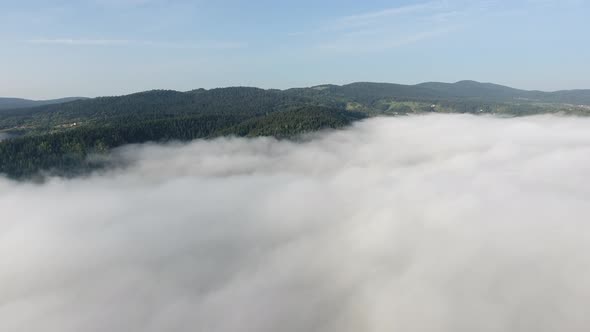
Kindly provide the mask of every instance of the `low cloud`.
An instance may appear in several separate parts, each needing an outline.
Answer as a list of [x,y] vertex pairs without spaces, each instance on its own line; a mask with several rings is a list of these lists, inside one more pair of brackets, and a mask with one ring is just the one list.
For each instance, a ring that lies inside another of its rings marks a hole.
[[490,16],[490,14],[498,11],[497,4],[493,2],[435,1],[425,2],[384,8],[374,11],[357,13],[351,15],[338,17],[325,22],[320,30],[323,36],[316,46],[320,49],[337,53],[353,54],[357,53],[380,52],[426,41],[436,41],[449,35],[460,32],[473,26],[481,24],[481,19]]
[[121,45],[127,45],[131,42],[128,40],[104,39],[82,39],[60,38],[53,39],[35,39],[29,40],[26,42],[33,44],[63,45],[83,46],[84,45],[98,46]]
[[167,42],[144,40],[109,39],[82,39],[60,38],[56,38],[54,39],[37,39],[27,40],[27,43],[33,44],[46,45],[84,46],[124,46],[147,47],[159,48],[180,49],[199,49],[203,50],[208,49],[212,50],[219,49],[236,49],[248,47],[245,42],[225,41],[217,41],[185,42]]
[[92,0],[86,1],[92,4],[102,7],[113,8],[134,8],[141,7],[149,5],[154,5],[173,1],[169,0]]
[[370,119],[345,130],[314,134],[297,143],[266,138],[250,139],[227,138],[181,144],[127,146],[114,155],[132,166],[73,180],[55,178],[42,185],[0,179],[0,331],[28,331],[63,332],[86,331],[439,331],[586,331],[590,322],[587,309],[590,304],[590,215],[588,170],[590,166],[590,123],[589,119],[546,116],[506,119],[460,115],[424,116]]
[[449,26],[444,28],[418,32],[411,34],[390,36],[389,38],[382,38],[381,36],[386,35],[386,31],[375,30],[358,31],[346,34],[342,36],[337,40],[332,42],[327,42],[319,45],[318,48],[322,50],[349,53],[363,53],[381,51],[392,49],[408,45],[438,37],[449,33],[461,28],[457,26],[453,27]]
[[396,7],[387,8],[376,11],[341,17],[332,23],[332,27],[336,29],[352,28],[370,25],[380,22],[383,20],[390,20],[402,15],[407,15],[419,13],[430,12],[437,10],[445,9],[445,3],[438,1],[440,2],[432,2],[408,5]]

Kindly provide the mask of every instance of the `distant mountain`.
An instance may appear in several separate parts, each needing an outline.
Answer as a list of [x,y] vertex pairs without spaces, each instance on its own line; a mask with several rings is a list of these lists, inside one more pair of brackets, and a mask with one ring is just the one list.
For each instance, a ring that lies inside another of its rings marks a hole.
[[465,80],[454,83],[426,82],[414,86],[437,92],[439,97],[446,98],[464,98],[490,100],[505,102],[525,101],[555,103],[563,103],[579,105],[590,105],[590,90],[567,90],[552,92],[533,91],[517,89],[490,83],[483,83]]
[[345,99],[363,103],[370,103],[382,99],[392,98],[401,99],[430,99],[438,97],[438,93],[430,89],[418,86],[387,83],[358,82],[344,85],[327,85],[316,87],[291,90],[312,90],[319,94],[328,95],[332,97]]
[[474,81],[469,81],[465,80],[454,83],[428,82],[415,85],[418,87],[425,88],[434,91],[436,91],[439,96],[468,98],[486,98],[504,100],[509,100],[521,97],[527,93],[527,91],[512,88],[500,85],[489,83],[482,83]]
[[344,85],[322,85],[309,88],[304,88],[285,90],[289,92],[296,91],[311,96],[320,96],[351,100],[361,103],[373,103],[386,99],[425,101],[470,101],[492,103],[554,103],[580,105],[590,105],[590,90],[566,90],[553,92],[531,91],[518,89],[490,83],[483,83],[465,80],[454,83],[428,82],[414,85],[407,85],[388,83],[358,82]]
[[66,103],[67,102],[84,99],[88,99],[81,97],[74,97],[64,98],[49,100],[32,100],[16,98],[0,98],[0,109],[13,109],[26,108],[46,105]]

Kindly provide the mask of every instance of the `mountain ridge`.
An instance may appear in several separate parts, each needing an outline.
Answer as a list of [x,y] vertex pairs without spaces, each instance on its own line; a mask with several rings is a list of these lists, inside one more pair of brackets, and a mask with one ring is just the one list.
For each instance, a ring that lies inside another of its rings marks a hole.
[[521,90],[494,84],[469,81],[460,81],[455,83],[426,82],[418,85],[407,85],[387,83],[359,82],[342,85],[321,85],[313,87],[282,90],[250,87],[235,87],[193,90],[185,92],[170,90],[150,90],[122,96],[100,97],[20,109],[0,110],[0,135],[4,138],[0,143],[0,172],[14,178],[25,178],[47,171],[62,175],[80,174],[100,166],[89,161],[88,156],[96,154],[107,154],[110,150],[126,144],[178,140],[185,141],[200,138],[205,139],[228,135],[248,137],[269,136],[280,138],[296,137],[303,133],[328,128],[337,129],[364,118],[374,116],[398,116],[426,113],[453,113],[494,114],[502,116],[520,116],[549,113],[589,116],[590,112],[590,106],[590,90],[570,90],[554,92],[541,92]]
[[[307,87],[296,87],[281,89],[270,88],[266,89],[253,86],[240,85],[210,88],[198,88],[185,91],[170,89],[153,89],[118,95],[111,95],[99,96],[91,98],[85,97],[68,97],[44,100],[38,100],[10,97],[0,97],[0,109],[10,109],[6,105],[15,104],[22,104],[17,107],[12,107],[11,109],[24,108],[34,107],[55,104],[65,103],[73,101],[102,98],[108,98],[138,95],[158,91],[176,93],[198,93],[223,89],[234,89],[238,88],[286,92],[296,90],[302,90],[309,89],[321,91],[328,89],[344,89],[357,86],[368,85],[372,87],[394,87],[406,89],[417,88],[424,88],[440,92],[461,89],[478,89],[476,92],[480,94],[490,90],[499,90],[516,93],[540,95],[550,95],[580,93],[589,95],[588,102],[590,102],[590,89],[566,89],[549,91],[521,89],[499,84],[488,82],[481,82],[473,80],[462,80],[454,82],[430,81],[414,84],[405,84],[386,82],[359,81],[343,84],[334,84],[330,83],[315,85]],[[465,95],[464,93],[456,95],[459,97]]]
[[67,97],[55,99],[43,100],[36,100],[20,98],[8,97],[0,97],[0,110],[5,109],[13,109],[26,108],[40,106],[65,103],[73,101],[79,100],[90,99],[85,97]]

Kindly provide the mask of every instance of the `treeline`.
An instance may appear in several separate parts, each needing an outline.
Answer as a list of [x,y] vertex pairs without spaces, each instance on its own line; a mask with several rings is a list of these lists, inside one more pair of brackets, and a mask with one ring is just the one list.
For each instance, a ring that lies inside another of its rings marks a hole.
[[0,172],[12,178],[26,178],[43,171],[62,176],[72,176],[105,166],[99,159],[87,158],[93,154],[107,154],[111,149],[127,144],[150,142],[163,142],[171,140],[187,141],[198,138],[210,138],[222,135],[289,137],[306,132],[327,128],[338,128],[349,124],[353,121],[362,118],[363,114],[349,112],[320,107],[305,107],[262,115],[247,116],[242,114],[232,115],[205,115],[168,118],[137,122],[120,121],[103,126],[85,126],[51,134],[20,137],[0,142]]
[[16,178],[23,178],[41,171],[52,171],[58,174],[71,174],[99,166],[86,157],[94,153],[107,153],[110,149],[126,144],[152,141],[185,140],[214,137],[219,135],[288,137],[313,130],[342,127],[359,118],[383,114],[398,115],[428,112],[463,113],[497,113],[515,116],[555,112],[571,114],[589,114],[588,108],[566,105],[533,103],[514,98],[523,91],[474,82],[462,82],[452,85],[433,83],[413,86],[379,83],[355,83],[341,86],[329,85],[299,89],[279,90],[238,87],[182,92],[166,90],[157,90],[116,97],[104,97],[16,110],[0,110],[0,130],[6,135],[19,137],[0,142],[0,172]]
[[102,97],[86,100],[77,101],[56,105],[49,105],[27,109],[9,110],[0,111],[0,129],[6,129],[24,126],[44,130],[55,130],[56,126],[73,123],[94,124],[105,124],[119,121],[123,119],[144,121],[149,119],[153,120],[168,117],[207,115],[234,115],[239,114],[251,116],[265,114],[296,106],[317,105],[311,100],[303,96],[283,93],[278,90],[266,90],[255,88],[236,87],[238,88],[229,88],[183,92],[164,90],[157,90],[116,97]]
[[307,132],[330,128],[339,128],[348,125],[352,122],[366,117],[364,113],[343,111],[321,107],[304,107],[289,111],[272,113],[265,116],[253,118],[219,132],[220,135],[232,135],[245,137],[270,136],[281,138],[290,137]]
[[477,83],[449,85],[431,84],[414,86],[380,83],[355,83],[341,86],[329,85],[310,88],[279,90],[268,90],[245,87],[235,87],[206,90],[202,89],[185,92],[166,90],[156,90],[115,97],[104,97],[70,102],[61,104],[14,110],[0,110],[0,130],[20,130],[30,134],[42,134],[64,130],[73,125],[102,125],[111,124],[121,121],[142,121],[183,116],[216,115],[237,115],[257,116],[304,106],[320,106],[343,109],[352,104],[356,104],[358,110],[373,115],[383,111],[382,106],[394,102],[411,102],[433,104],[442,104],[453,112],[468,113],[476,113],[480,110],[499,110],[514,115],[521,115],[548,112],[556,109],[555,105],[539,105],[516,98],[504,91],[521,91],[515,89],[492,87]]

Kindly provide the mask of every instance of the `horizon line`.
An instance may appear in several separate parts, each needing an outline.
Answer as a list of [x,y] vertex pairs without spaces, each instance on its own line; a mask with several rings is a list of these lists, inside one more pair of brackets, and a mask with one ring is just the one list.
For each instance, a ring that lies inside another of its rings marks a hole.
[[197,88],[186,90],[181,90],[166,88],[155,88],[119,94],[109,94],[89,96],[64,96],[52,98],[33,98],[17,96],[0,96],[0,99],[16,99],[35,102],[43,102],[69,98],[88,99],[126,96],[136,94],[153,91],[171,91],[183,93],[199,90],[210,90],[232,88],[254,88],[264,90],[274,90],[285,91],[295,89],[305,89],[326,86],[338,86],[340,87],[355,84],[365,83],[372,84],[387,84],[405,86],[418,86],[424,84],[456,84],[466,82],[481,84],[490,84],[502,87],[530,92],[554,93],[568,91],[579,91],[590,90],[590,88],[578,88],[553,90],[523,89],[514,87],[507,85],[490,82],[466,79],[452,82],[438,81],[426,81],[414,84],[397,83],[382,81],[355,81],[340,84],[328,83],[319,84],[304,86],[297,86],[285,88],[267,88],[251,85],[232,85],[220,86],[209,88]]

